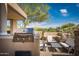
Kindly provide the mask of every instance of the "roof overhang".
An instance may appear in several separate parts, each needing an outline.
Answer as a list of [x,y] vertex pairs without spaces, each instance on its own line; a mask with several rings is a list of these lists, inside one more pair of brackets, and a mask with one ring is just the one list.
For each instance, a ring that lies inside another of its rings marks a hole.
[[8,15],[7,16],[8,19],[27,19],[27,16],[24,11],[20,8],[18,4],[14,3],[7,3],[8,14],[7,12]]

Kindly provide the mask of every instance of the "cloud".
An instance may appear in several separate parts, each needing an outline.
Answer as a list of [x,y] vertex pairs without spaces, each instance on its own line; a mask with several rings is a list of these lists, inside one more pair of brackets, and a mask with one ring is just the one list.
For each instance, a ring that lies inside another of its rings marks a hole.
[[31,23],[26,27],[31,28],[37,27],[46,28],[51,28],[49,27],[55,28],[59,26],[60,25],[56,24],[45,22],[39,22],[41,23],[37,22],[32,22],[34,23]]
[[43,27],[48,23],[44,22],[33,22],[28,25],[26,26],[30,28],[39,27]]
[[60,11],[63,16],[67,16],[68,14],[68,13],[67,9],[60,9]]

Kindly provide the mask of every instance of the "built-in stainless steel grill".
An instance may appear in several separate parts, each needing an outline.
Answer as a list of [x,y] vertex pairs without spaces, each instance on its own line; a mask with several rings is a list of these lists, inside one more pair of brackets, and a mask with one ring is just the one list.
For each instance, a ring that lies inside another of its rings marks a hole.
[[15,33],[13,38],[13,42],[33,42],[34,40],[34,35],[31,33]]

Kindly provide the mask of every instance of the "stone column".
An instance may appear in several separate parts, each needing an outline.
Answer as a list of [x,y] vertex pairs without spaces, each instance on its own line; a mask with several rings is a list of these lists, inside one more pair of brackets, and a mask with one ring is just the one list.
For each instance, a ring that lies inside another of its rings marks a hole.
[[15,19],[12,19],[10,20],[11,24],[10,22],[11,26],[11,34],[14,34],[16,31],[17,27],[17,23]]
[[0,6],[0,35],[6,35],[7,34],[6,30],[7,26],[7,4],[5,4],[1,3]]
[[74,48],[75,52],[74,50],[76,56],[79,56],[79,29],[74,31],[75,37],[75,50]]

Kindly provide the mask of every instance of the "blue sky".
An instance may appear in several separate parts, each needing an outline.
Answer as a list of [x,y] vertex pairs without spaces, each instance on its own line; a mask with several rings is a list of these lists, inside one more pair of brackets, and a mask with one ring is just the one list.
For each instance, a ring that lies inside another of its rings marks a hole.
[[49,3],[48,5],[51,7],[49,11],[48,12],[50,16],[49,16],[48,20],[45,21],[40,23],[38,22],[34,22],[28,25],[28,27],[41,27],[45,28],[52,27],[57,27],[63,25],[61,24],[72,23],[79,24],[79,4],[71,3],[70,4],[66,3]]

